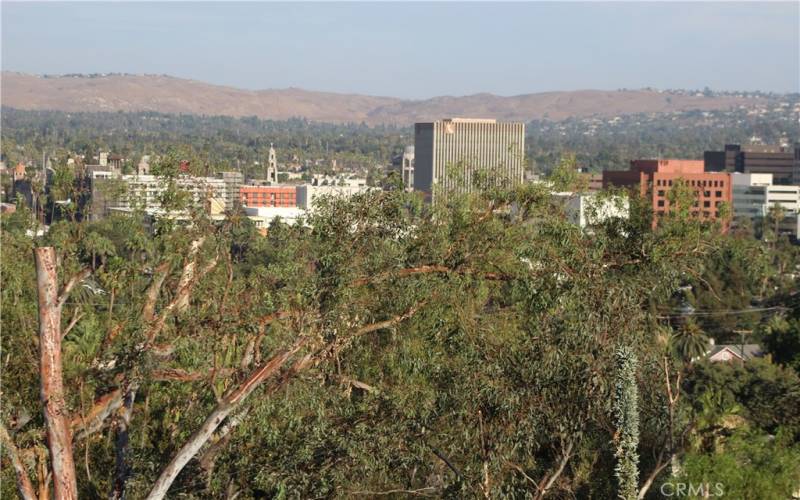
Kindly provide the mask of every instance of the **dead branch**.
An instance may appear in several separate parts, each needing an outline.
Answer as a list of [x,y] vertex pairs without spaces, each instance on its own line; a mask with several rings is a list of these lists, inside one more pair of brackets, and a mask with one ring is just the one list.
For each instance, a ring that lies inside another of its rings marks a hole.
[[567,463],[571,457],[571,452],[573,447],[573,443],[571,440],[563,451],[562,457],[557,468],[549,477],[545,476],[539,484],[539,490],[536,496],[537,499],[542,499],[549,491],[563,472]]
[[223,368],[210,371],[200,372],[191,372],[186,370],[174,368],[164,368],[151,371],[150,379],[157,381],[168,381],[189,382],[207,379],[214,379],[220,376],[230,376],[235,370]]
[[152,321],[155,317],[155,307],[164,281],[169,273],[169,262],[164,262],[155,268],[153,278],[145,293],[145,302],[142,315],[144,320],[148,322]]
[[[71,277],[59,292],[57,302],[57,307],[62,308],[74,286],[89,276],[92,272],[92,268],[85,268],[80,271]],[[52,248],[50,247],[41,247],[44,248]]]
[[662,449],[659,454],[656,465],[640,488],[637,496],[637,500],[643,500],[655,480],[662,471],[670,464],[670,460],[664,460],[664,450]]
[[74,327],[77,323],[84,315],[76,308],[73,314],[73,316],[70,322],[67,326],[62,333],[62,339],[65,338]]
[[76,440],[82,439],[102,428],[106,419],[122,406],[123,402],[122,388],[118,388],[102,396],[95,401],[92,407],[86,415],[82,415],[74,416],[71,420],[71,427],[75,435]]
[[516,470],[522,474],[524,478],[532,484],[537,491],[539,490],[539,486],[535,480],[526,473],[522,467],[510,461],[506,460],[505,459],[505,463],[510,467]]
[[348,491],[347,493],[351,495],[378,496],[382,496],[400,494],[404,494],[429,497],[434,495],[425,494],[428,492],[435,492],[437,488],[432,486],[412,490],[404,489],[397,489],[382,491],[371,491],[367,490],[357,491]]

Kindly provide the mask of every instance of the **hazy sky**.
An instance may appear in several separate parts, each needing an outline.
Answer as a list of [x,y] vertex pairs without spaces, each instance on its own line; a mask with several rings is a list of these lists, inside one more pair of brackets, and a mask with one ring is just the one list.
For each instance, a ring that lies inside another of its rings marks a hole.
[[643,87],[800,91],[800,3],[505,3],[13,3],[2,1],[2,69],[40,74],[109,72],[158,73],[251,89],[294,87],[319,90],[417,98],[485,92],[510,95],[551,90],[636,88]]

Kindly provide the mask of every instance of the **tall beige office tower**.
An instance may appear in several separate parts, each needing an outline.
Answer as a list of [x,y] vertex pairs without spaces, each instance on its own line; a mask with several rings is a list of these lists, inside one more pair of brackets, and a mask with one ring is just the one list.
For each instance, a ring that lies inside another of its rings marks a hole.
[[453,118],[427,123],[415,123],[415,160],[414,189],[425,192],[432,201],[450,194],[464,194],[491,187],[510,187],[524,181],[524,147],[525,123],[499,123],[493,119],[475,119]]

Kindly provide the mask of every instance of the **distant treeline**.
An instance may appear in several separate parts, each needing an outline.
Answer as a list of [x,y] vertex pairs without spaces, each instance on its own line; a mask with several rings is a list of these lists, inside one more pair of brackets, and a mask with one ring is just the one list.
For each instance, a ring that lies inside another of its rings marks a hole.
[[[341,166],[366,168],[387,164],[407,145],[413,144],[413,127],[371,126],[362,123],[336,124],[313,122],[300,118],[281,121],[217,116],[179,115],[151,112],[71,113],[55,111],[25,111],[3,107],[2,112],[2,154],[10,162],[42,158],[42,152],[57,158],[66,158],[68,154],[96,155],[98,150],[110,150],[136,162],[142,154],[158,154],[177,149],[184,151],[190,157],[215,169],[246,168],[264,160],[271,143],[277,148],[280,162],[336,159]],[[727,143],[748,144],[755,138],[765,143],[793,142],[800,137],[800,123],[790,106],[784,110],[752,115],[746,110],[627,115],[612,119],[574,118],[559,122],[539,120],[528,123],[526,145],[528,162],[535,171],[548,172],[565,152],[575,153],[580,165],[594,171],[625,168],[630,159],[645,157],[668,157],[701,158],[705,150],[718,149]]]

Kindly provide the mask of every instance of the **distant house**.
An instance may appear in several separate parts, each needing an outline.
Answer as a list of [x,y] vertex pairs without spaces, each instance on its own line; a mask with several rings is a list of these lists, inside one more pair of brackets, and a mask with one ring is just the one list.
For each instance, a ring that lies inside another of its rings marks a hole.
[[764,352],[758,344],[728,344],[721,344],[713,346],[706,356],[709,361],[714,362],[747,361],[756,358],[764,356]]

